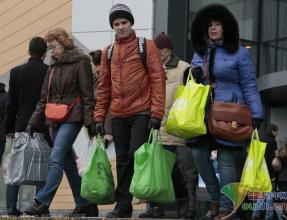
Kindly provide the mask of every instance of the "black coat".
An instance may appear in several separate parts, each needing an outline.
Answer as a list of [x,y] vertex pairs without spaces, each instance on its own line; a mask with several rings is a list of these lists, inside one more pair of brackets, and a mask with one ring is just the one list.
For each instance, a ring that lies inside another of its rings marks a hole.
[[[4,125],[6,109],[5,110],[7,99],[7,92],[5,90],[5,84],[1,83],[0,84],[0,141],[5,141],[5,131]],[[0,162],[1,164],[1,159]]]
[[269,133],[262,139],[262,141],[267,143],[266,147],[265,156],[266,163],[269,173],[271,179],[275,177],[276,177],[276,173],[273,168],[272,165],[272,161],[275,157],[275,152],[277,149],[277,143],[273,134]]
[[[8,93],[7,114],[5,124],[5,133],[24,132],[28,124],[30,118],[35,109],[36,105],[40,98],[41,90],[44,79],[47,72],[48,66],[39,58],[31,57],[26,64],[21,65],[14,68],[10,71],[9,89]],[[47,127],[43,127],[38,131],[47,134]]]

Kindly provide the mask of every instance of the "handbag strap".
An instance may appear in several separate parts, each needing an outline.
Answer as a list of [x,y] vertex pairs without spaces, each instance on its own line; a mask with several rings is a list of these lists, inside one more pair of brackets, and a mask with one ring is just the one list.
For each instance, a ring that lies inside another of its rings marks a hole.
[[[49,96],[51,84],[52,77],[54,74],[54,67],[53,67],[50,74],[49,79],[48,86],[48,90],[47,94],[46,103],[50,102],[49,101]],[[80,101],[80,97],[79,95],[73,98],[73,102],[71,104],[69,108],[72,108],[75,103],[79,103]]]
[[48,86],[48,90],[47,94],[46,103],[50,102],[49,101],[49,97],[51,82],[51,80],[54,73],[54,67],[53,67],[50,74],[49,79]]
[[214,90],[216,86],[215,79],[213,73],[214,60],[216,51],[216,47],[212,47],[214,48],[211,48],[209,56],[209,61],[208,58],[208,52],[204,57],[204,75],[205,75],[209,85],[210,85],[210,92],[211,102],[213,102],[214,92]]

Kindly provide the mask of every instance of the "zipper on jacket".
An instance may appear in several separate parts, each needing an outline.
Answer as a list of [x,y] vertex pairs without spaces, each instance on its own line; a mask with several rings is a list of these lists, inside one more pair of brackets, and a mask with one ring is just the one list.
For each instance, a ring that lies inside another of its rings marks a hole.
[[[125,100],[124,102],[125,98],[125,94],[123,84],[122,78],[123,80],[122,73],[122,68],[121,53],[121,44],[117,44],[119,45],[119,55],[120,61],[119,59],[120,71],[120,75],[119,73],[120,77],[120,83],[122,91],[121,93],[122,99],[122,109],[126,108],[125,107]],[[124,60],[123,61],[124,63]]]

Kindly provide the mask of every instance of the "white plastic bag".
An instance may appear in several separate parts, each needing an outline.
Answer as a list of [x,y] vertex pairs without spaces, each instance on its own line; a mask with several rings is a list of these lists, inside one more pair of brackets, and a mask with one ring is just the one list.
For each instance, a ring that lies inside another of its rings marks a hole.
[[44,138],[44,135],[39,133],[34,133],[32,137],[26,132],[15,133],[15,137],[13,140],[12,145],[11,152],[5,157],[3,166],[5,167],[5,171],[3,175],[5,184],[28,185],[33,185],[38,182],[45,182],[47,177],[48,169],[48,163],[51,151],[50,147]]
[[80,151],[77,153],[76,154],[76,162],[79,175],[82,177],[85,170],[91,159],[91,157],[93,154],[93,150],[95,149],[95,145],[93,141],[94,140],[89,140],[87,145],[82,147],[82,151]]

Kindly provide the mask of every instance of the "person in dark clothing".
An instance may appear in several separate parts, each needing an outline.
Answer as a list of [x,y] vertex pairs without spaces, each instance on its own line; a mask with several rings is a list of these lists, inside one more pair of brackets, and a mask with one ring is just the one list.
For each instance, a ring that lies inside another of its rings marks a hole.
[[[96,97],[96,90],[98,86],[99,80],[98,82],[99,77],[99,73],[101,64],[101,60],[102,50],[98,49],[99,50],[92,51],[88,54],[91,56],[92,63],[91,61],[92,66],[93,74],[94,96]],[[106,117],[104,126],[105,132],[104,138],[105,142],[106,149],[113,140],[111,125],[111,116],[109,111]]]
[[[271,124],[268,129],[266,134],[262,141],[267,143],[265,153],[265,159],[272,184],[272,192],[274,192],[276,188],[276,173],[272,166],[272,162],[275,157],[275,152],[277,149],[277,144],[276,139],[275,139],[277,135],[279,130],[277,126],[273,124]],[[256,206],[257,207],[261,207],[256,210],[254,210],[252,216],[251,220],[261,219],[264,212],[265,210],[265,220],[272,220],[274,215],[274,210],[266,210],[262,207],[261,206],[266,203],[269,204],[269,207],[273,207],[273,199],[271,195],[268,199],[261,201],[263,200],[258,200]]]
[[4,153],[5,149],[6,140],[5,133],[4,123],[5,119],[6,111],[7,93],[5,90],[5,84],[1,82],[0,83],[0,165],[1,165],[3,153]]
[[[160,141],[165,149],[176,153],[176,162],[172,173],[172,177],[176,199],[177,199],[177,217],[181,218],[194,219],[195,217],[195,199],[197,179],[194,162],[193,162],[191,149],[185,145],[185,140],[168,134],[164,129],[169,112],[173,104],[173,96],[174,98],[178,86],[183,83],[184,77],[189,71],[190,65],[177,57],[173,49],[173,39],[167,34],[163,32],[158,34],[154,40],[157,47],[159,49],[160,55],[165,72],[166,84],[166,89],[165,112],[160,130],[161,137]],[[148,210],[140,214],[138,218],[163,218],[165,214],[161,204],[150,202]]]
[[[15,132],[25,132],[29,120],[33,112],[40,97],[41,88],[47,71],[48,67],[43,61],[45,57],[47,48],[46,44],[43,38],[39,37],[31,38],[29,45],[29,53],[30,57],[27,63],[24,64],[11,69],[10,74],[7,108],[6,109],[7,113],[5,123],[5,134],[8,136],[13,138]],[[6,207],[9,215],[18,216],[22,214],[17,208],[16,209],[19,189],[19,185],[7,185],[6,196]],[[46,140],[50,143],[48,128],[44,126],[37,131],[45,134]],[[36,184],[36,191],[39,191],[43,184]]]
[[[276,157],[280,160],[281,164],[281,168],[279,173],[278,174],[278,187],[280,192],[287,192],[287,137],[285,140],[284,146],[277,151],[276,152]],[[285,209],[284,209],[281,217],[282,219],[286,219],[287,220],[287,210]],[[282,198],[281,201],[282,205],[286,205],[287,204],[287,200],[286,198]]]

